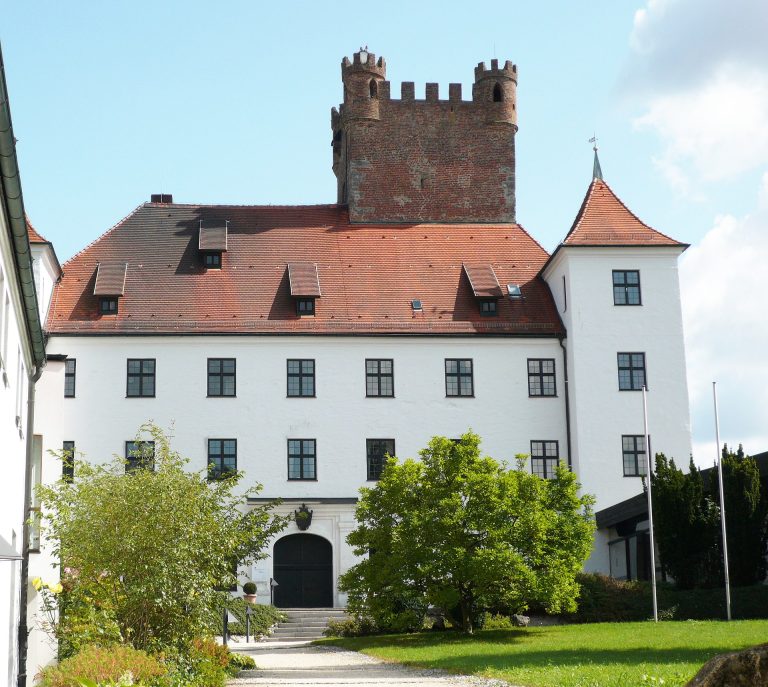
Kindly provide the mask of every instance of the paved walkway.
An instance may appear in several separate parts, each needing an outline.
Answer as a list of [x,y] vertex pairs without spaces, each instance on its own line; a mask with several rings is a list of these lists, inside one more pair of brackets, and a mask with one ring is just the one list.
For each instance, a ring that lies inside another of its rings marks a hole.
[[327,686],[342,685],[346,686],[391,685],[402,687],[438,686],[447,687],[509,687],[508,683],[480,678],[451,675],[442,671],[417,669],[387,663],[360,653],[324,646],[313,646],[308,643],[287,642],[266,644],[230,645],[233,651],[250,655],[254,658],[259,670],[242,672],[240,677],[228,682],[231,687],[266,685],[320,685]]

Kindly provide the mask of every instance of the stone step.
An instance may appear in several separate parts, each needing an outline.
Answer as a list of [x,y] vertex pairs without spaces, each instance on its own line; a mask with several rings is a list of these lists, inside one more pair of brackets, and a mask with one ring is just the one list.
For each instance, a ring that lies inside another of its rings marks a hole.
[[323,619],[321,620],[287,621],[278,623],[278,627],[282,628],[285,627],[325,627],[327,624],[327,619]]

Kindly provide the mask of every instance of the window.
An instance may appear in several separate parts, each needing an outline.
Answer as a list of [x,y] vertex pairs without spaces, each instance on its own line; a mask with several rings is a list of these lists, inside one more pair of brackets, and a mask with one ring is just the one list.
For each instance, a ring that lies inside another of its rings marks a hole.
[[533,397],[548,396],[556,396],[555,359],[528,359],[528,374],[529,396]]
[[445,359],[445,374],[446,396],[453,397],[457,396],[464,397],[473,397],[473,363],[472,359]]
[[316,439],[288,439],[288,480],[316,480]]
[[297,315],[302,316],[306,316],[315,315],[315,298],[297,298],[296,301],[296,311]]
[[154,441],[125,441],[125,459],[126,461],[125,472],[130,473],[140,469],[145,469],[154,470],[154,452],[155,450]]
[[215,252],[211,253],[204,253],[204,266],[208,269],[221,269],[221,253]]
[[108,296],[104,297],[100,297],[99,302],[99,311],[101,314],[110,315],[117,314],[118,310],[118,298],[115,296]]
[[647,459],[645,443],[645,437],[642,435],[622,435],[623,466],[624,476],[644,476],[647,472]]
[[613,281],[614,305],[641,305],[641,298],[639,270],[613,270]]
[[367,449],[367,480],[379,480],[384,466],[386,455],[395,456],[395,443],[394,439],[366,439]]
[[127,364],[127,397],[155,397],[155,359],[128,359]]
[[75,397],[76,379],[76,359],[65,359],[65,366],[64,391],[64,397],[70,398]]
[[558,441],[548,441],[536,440],[531,442],[531,469],[533,474],[544,479],[552,479],[555,475],[555,469],[559,462],[559,446]]
[[496,299],[483,299],[479,301],[481,315],[486,316],[493,316],[497,315],[497,303]]
[[210,397],[234,397],[236,394],[236,359],[209,358],[207,362],[207,395]]
[[62,447],[62,479],[66,482],[72,482],[74,478],[75,441],[64,441]]
[[493,90],[493,102],[503,102],[503,94],[501,86],[499,83],[495,83]]
[[289,359],[287,362],[287,395],[290,397],[315,397],[315,361],[311,359]]
[[366,397],[394,397],[393,364],[393,359],[366,359]]
[[624,353],[619,352],[617,355],[618,361],[618,370],[619,390],[641,390],[646,383],[645,360],[645,354],[641,352],[637,353],[628,352]]
[[208,439],[208,476],[209,480],[222,479],[232,475],[237,471],[237,439]]

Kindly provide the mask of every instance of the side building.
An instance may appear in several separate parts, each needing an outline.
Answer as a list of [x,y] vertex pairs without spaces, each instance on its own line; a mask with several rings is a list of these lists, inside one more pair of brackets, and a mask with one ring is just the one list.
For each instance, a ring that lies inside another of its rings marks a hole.
[[24,206],[3,61],[0,53],[0,443],[4,477],[0,483],[0,613],[0,676],[5,675],[4,685],[24,684],[24,670],[18,670],[26,649],[26,614],[21,612],[26,603],[29,551],[37,546],[36,532],[25,526],[25,521],[35,512],[31,486],[40,478],[39,442],[35,441],[33,428],[35,384],[45,362],[44,341],[36,294],[33,261]]
[[[355,560],[347,541],[359,488],[377,481],[385,453],[414,457],[434,434],[457,437],[470,428],[482,436],[484,452],[512,463],[518,453],[531,455],[526,467],[546,479],[559,461],[572,468],[602,509],[637,493],[647,461],[642,435],[641,386],[648,378],[653,449],[680,456],[691,451],[676,259],[685,246],[642,224],[598,177],[593,180],[571,232],[551,256],[515,221],[516,66],[478,65],[471,100],[463,100],[457,84],[442,101],[435,84],[427,84],[425,99],[416,99],[413,84],[403,84],[400,100],[392,98],[384,61],[363,50],[341,64],[345,102],[332,111],[333,165],[338,183],[337,204],[288,207],[175,204],[170,195],[156,194],[66,263],[53,293],[47,321],[49,365],[41,383],[39,423],[45,480],[61,477],[63,465],[46,451],[74,450],[97,462],[116,454],[132,460],[138,426],[150,419],[174,432],[174,446],[214,479],[235,468],[264,485],[261,499],[283,498],[282,512],[311,511],[311,522],[293,523],[270,544],[268,557],[241,575],[256,582],[260,601],[285,606],[344,606],[336,580]],[[608,571],[606,542],[599,539],[588,567]],[[34,563],[43,571],[51,567],[42,555]]]

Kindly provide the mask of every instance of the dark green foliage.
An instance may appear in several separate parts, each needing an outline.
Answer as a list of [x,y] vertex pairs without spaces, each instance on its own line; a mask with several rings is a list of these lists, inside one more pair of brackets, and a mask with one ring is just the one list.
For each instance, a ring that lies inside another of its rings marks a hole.
[[574,474],[561,468],[553,480],[542,480],[523,468],[524,456],[518,457],[517,469],[510,469],[480,454],[480,437],[468,431],[459,442],[436,436],[420,454],[421,461],[389,459],[377,487],[362,490],[356,511],[357,527],[347,539],[362,560],[340,578],[340,588],[349,593],[349,608],[356,614],[372,618],[380,629],[400,631],[421,629],[428,608],[457,609],[452,618],[461,629],[471,633],[485,610],[501,607],[522,611],[530,600],[537,602],[553,613],[574,609],[578,588],[575,579],[591,549],[594,526],[590,496],[579,496]]
[[360,616],[355,616],[341,620],[329,619],[324,635],[330,637],[346,637],[365,636],[379,634],[380,630],[373,619]]
[[[744,453],[742,446],[734,453],[725,445],[722,452],[723,462],[722,466],[729,556],[730,581],[732,585],[748,585],[763,581],[766,573],[766,498],[761,488],[759,470],[755,461]],[[717,471],[713,471],[712,490],[715,499],[719,504],[719,489]]]
[[719,564],[719,508],[706,492],[701,474],[691,459],[688,474],[683,473],[676,465],[674,459],[668,459],[660,452],[656,457],[655,473],[652,479],[652,489],[656,540],[662,565],[666,573],[675,580],[679,588],[688,589],[698,586],[713,586],[721,583],[722,568]]
[[251,635],[266,635],[273,625],[286,619],[285,615],[278,609],[273,606],[258,604],[251,604],[240,598],[231,598],[228,604],[228,609],[237,618],[237,622],[229,622],[228,627],[231,636],[244,636],[246,629],[246,609],[250,608],[251,612],[250,621],[250,629]]
[[229,653],[229,662],[227,668],[227,673],[232,676],[236,676],[241,670],[252,670],[256,668],[256,661],[250,656],[237,653]]
[[[577,612],[562,616],[568,621],[582,623],[638,621],[652,618],[652,595],[650,583],[643,581],[622,581],[598,574],[582,574],[577,577],[581,587]],[[657,588],[659,612],[662,619],[691,620],[724,619],[726,615],[725,597],[723,588],[680,590],[667,583],[659,583]],[[746,587],[736,587],[732,589],[732,610],[734,619],[763,619],[768,617],[768,586],[760,584]]]
[[254,582],[249,581],[249,582],[244,583],[243,588],[243,592],[248,595],[252,595],[256,594],[257,588]]

